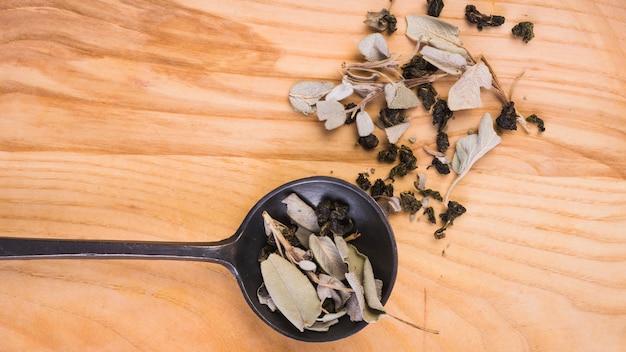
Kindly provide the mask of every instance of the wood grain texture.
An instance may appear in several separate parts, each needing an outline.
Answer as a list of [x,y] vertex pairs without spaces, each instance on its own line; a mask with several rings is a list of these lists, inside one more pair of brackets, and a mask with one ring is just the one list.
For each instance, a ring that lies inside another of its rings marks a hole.
[[[622,1],[474,1],[480,11],[506,16],[505,26],[478,31],[463,21],[464,2],[447,0],[441,18],[459,26],[464,43],[473,55],[484,54],[524,115],[535,113],[546,120],[546,133],[504,132],[502,143],[479,162],[459,184],[453,194],[469,211],[456,221],[445,240],[433,240],[434,227],[422,219],[412,222],[402,213],[391,217],[399,249],[399,276],[387,309],[395,316],[442,331],[438,336],[421,332],[387,318],[342,341],[313,345],[286,339],[263,324],[247,306],[232,275],[221,266],[190,262],[95,260],[0,261],[0,350],[13,351],[335,351],[623,351],[626,345],[626,133],[626,4]],[[381,177],[389,167],[376,162],[374,154],[355,147],[355,131],[348,127],[328,133],[317,120],[294,113],[285,97],[293,82],[309,79],[338,81],[341,62],[360,60],[356,44],[369,31],[363,24],[365,13],[389,6],[387,1],[122,1],[0,1],[0,236],[196,241],[219,240],[232,234],[251,206],[268,191],[290,180],[313,175],[332,175],[352,182],[358,173],[375,167]],[[418,147],[434,144],[434,128],[426,111],[414,109],[411,127],[403,139],[414,136],[420,171],[431,161]],[[484,109],[457,113],[448,130],[453,141],[475,128],[483,111],[497,115],[501,107],[493,95],[483,93]],[[399,18],[399,32],[388,38],[391,50],[408,56],[413,45],[404,35],[404,15],[426,12],[425,2],[395,1],[393,11]],[[528,45],[510,35],[511,26],[526,19],[535,23],[536,36]],[[453,176],[441,177],[429,171],[428,187],[445,190]],[[396,190],[411,189],[413,174],[396,181]],[[436,82],[442,92],[452,82]]]

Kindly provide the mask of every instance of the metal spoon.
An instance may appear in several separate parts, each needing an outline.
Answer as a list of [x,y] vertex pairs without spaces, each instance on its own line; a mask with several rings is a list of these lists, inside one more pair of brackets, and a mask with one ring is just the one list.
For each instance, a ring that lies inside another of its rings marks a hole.
[[365,322],[354,323],[345,316],[327,332],[299,331],[279,312],[271,312],[266,306],[259,303],[256,292],[262,282],[258,255],[266,240],[261,212],[266,211],[279,221],[288,222],[286,207],[281,201],[293,192],[313,206],[326,198],[342,201],[350,206],[350,215],[362,236],[353,242],[358,249],[370,258],[376,277],[383,281],[382,303],[387,302],[395,281],[397,270],[397,249],[393,233],[386,217],[373,199],[356,186],[336,178],[318,176],[297,180],[283,185],[267,194],[252,208],[235,234],[228,238],[217,242],[200,243],[142,242],[19,238],[0,238],[0,259],[92,258],[97,259],[167,259],[204,261],[218,263],[229,269],[235,276],[247,302],[252,309],[264,322],[283,335],[299,340],[313,342],[333,341],[350,336],[367,326]]

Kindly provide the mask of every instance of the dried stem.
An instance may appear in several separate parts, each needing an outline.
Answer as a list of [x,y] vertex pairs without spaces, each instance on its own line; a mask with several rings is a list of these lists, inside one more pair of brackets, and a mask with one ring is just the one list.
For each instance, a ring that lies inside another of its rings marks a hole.
[[420,326],[408,321],[390,314],[388,313],[384,313],[388,316],[400,322],[410,326],[417,329],[430,333],[435,334],[440,334],[439,330],[432,329]]

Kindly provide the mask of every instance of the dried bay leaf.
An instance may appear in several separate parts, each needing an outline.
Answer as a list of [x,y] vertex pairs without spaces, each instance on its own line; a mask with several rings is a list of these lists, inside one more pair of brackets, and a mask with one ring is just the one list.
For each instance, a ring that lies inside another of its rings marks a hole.
[[304,331],[304,328],[312,326],[316,321],[317,317],[321,314],[321,303],[317,295],[315,288],[306,276],[296,267],[288,261],[280,256],[274,253],[261,263],[261,271],[265,286],[272,300],[280,312],[300,331]]
[[318,297],[322,302],[328,298],[332,299],[335,309],[338,310],[343,309],[344,305],[351,295],[350,293],[344,290],[337,290],[332,287],[347,288],[343,282],[329,275],[321,273],[317,276],[320,282],[316,288]]
[[314,209],[305,202],[295,193],[291,193],[281,201],[287,206],[287,214],[291,220],[300,226],[312,232],[319,232],[320,228],[317,220],[317,216]]
[[350,285],[354,292],[346,304],[347,309],[347,313],[350,317],[351,321],[359,321],[363,320],[369,323],[378,321],[382,315],[384,315],[384,310],[379,310],[371,307],[367,300],[366,291],[359,279],[354,273],[346,273],[346,279]]
[[341,126],[345,123],[347,116],[343,104],[337,101],[332,100],[330,101],[319,101],[316,106],[317,106],[317,113],[319,121],[325,121],[325,129],[330,130],[337,128]]
[[[346,244],[348,249],[345,262],[348,264],[348,272],[345,276],[351,288],[355,289],[355,295],[358,289],[362,294],[364,298],[364,304],[358,304],[366,310],[373,310],[376,312],[366,312],[362,314],[374,314],[376,317],[374,321],[378,320],[378,315],[384,312],[384,308],[380,300],[377,287],[377,281],[374,276],[373,269],[367,256],[358,251],[354,245]],[[369,322],[369,317],[362,317]]]
[[386,103],[387,101],[387,107],[391,109],[407,109],[415,107],[421,104],[415,93],[411,89],[407,88],[404,84],[400,83],[387,83],[384,88]]
[[315,112],[315,106],[318,101],[332,90],[334,84],[331,82],[309,81],[296,82],[290,89],[289,94],[289,100],[295,111],[303,113],[305,115]]
[[448,203],[449,195],[454,186],[458,183],[461,178],[465,176],[474,163],[501,142],[501,137],[495,131],[492,118],[489,113],[485,113],[480,122],[478,129],[478,134],[472,134],[459,139],[456,144],[455,151],[452,162],[452,168],[457,174],[457,176],[450,186],[444,199],[444,204]]
[[379,33],[373,33],[363,38],[358,44],[359,51],[363,54],[367,61],[373,62],[374,61],[378,61],[386,59],[389,57],[389,50],[385,39],[383,35]]
[[467,61],[461,54],[453,53],[430,46],[427,45],[422,48],[420,52],[424,59],[433,65],[445,72],[454,75],[460,75],[465,69],[467,65]]
[[492,76],[488,67],[481,61],[476,64],[467,68],[463,74],[453,85],[450,89],[448,95],[448,106],[451,111],[456,111],[460,110],[477,108],[482,106],[482,101],[480,95],[480,87],[490,89],[492,85]]
[[341,255],[335,244],[331,238],[324,236],[319,236],[313,235],[309,237],[309,247],[316,261],[323,270],[330,275],[340,280],[343,280],[347,271],[347,267],[343,260]]

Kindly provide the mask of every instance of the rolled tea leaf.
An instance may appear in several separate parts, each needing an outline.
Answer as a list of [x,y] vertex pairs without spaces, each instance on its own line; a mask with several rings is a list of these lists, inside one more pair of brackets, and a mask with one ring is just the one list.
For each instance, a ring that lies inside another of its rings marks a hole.
[[305,327],[310,327],[315,323],[317,318],[321,313],[321,303],[318,297],[315,289],[307,277],[295,266],[277,254],[271,253],[268,259],[261,262],[261,271],[265,286],[272,300],[280,312],[300,331],[304,331]]

